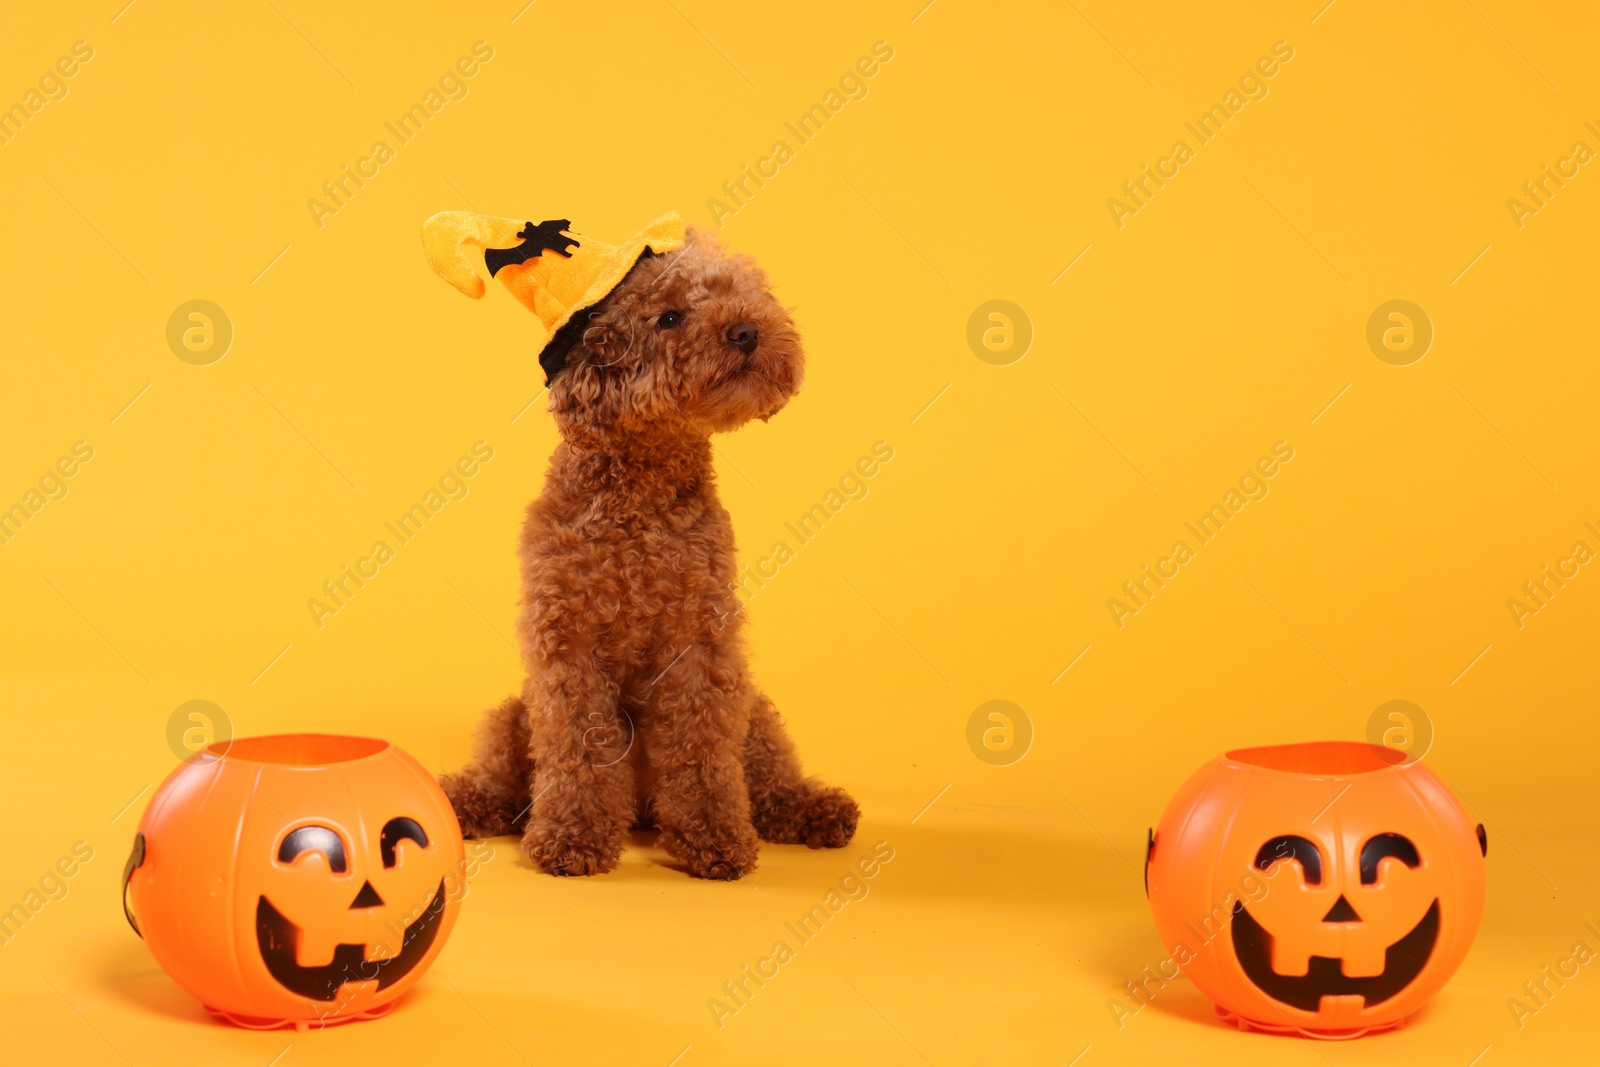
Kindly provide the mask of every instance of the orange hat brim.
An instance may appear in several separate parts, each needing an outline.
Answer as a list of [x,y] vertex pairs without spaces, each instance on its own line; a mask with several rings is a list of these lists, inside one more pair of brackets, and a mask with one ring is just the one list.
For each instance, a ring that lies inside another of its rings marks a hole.
[[[550,252],[499,269],[494,276],[547,327],[546,343],[579,312],[601,302],[616,288],[646,250],[661,254],[683,247],[687,240],[686,223],[673,211],[659,216],[616,247],[571,232],[577,245],[570,257]],[[435,214],[423,224],[422,235],[425,254],[434,271],[469,298],[481,299],[486,291],[484,251],[490,248],[512,249],[521,243],[517,235],[525,223],[510,218],[480,215],[474,212],[452,211]]]
[[549,330],[546,343],[579,312],[602,302],[620,283],[647,250],[657,254],[677,250],[686,243],[686,224],[675,211],[659,216],[615,248],[604,268],[596,274],[582,295],[547,325]]

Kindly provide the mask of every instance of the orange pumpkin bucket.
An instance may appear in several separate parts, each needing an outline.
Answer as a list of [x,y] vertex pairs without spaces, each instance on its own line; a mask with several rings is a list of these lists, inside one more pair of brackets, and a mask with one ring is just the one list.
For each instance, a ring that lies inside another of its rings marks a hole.
[[296,733],[215,744],[181,764],[156,791],[141,821],[124,877],[127,916],[166,973],[212,1012],[236,1024],[254,1028],[323,1025],[384,1015],[436,957],[454,924],[462,893],[463,845],[453,808],[430,774],[409,755],[384,740]]
[[1439,776],[1391,749],[1362,743],[1324,742],[1234,750],[1205,765],[1181,787],[1150,837],[1146,863],[1147,892],[1160,936],[1182,971],[1215,1004],[1218,1014],[1241,1027],[1342,1039],[1399,1026],[1448,980],[1471,946],[1484,906],[1486,839]]

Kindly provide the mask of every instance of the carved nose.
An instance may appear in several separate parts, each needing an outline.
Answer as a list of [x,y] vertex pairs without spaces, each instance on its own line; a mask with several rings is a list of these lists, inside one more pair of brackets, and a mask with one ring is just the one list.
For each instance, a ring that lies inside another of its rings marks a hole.
[[381,906],[384,902],[381,897],[369,881],[366,880],[350,906],[351,910]]
[[748,323],[741,323],[728,328],[726,335],[726,340],[746,355],[753,353],[758,344],[758,330],[755,325]]
[[1361,918],[1348,901],[1345,896],[1341,894],[1336,902],[1322,921],[1326,923],[1360,922]]

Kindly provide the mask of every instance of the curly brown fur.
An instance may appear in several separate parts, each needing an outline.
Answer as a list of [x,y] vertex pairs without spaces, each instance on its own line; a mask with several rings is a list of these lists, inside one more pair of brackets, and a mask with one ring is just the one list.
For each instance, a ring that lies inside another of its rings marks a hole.
[[804,359],[797,331],[752,260],[730,255],[693,230],[684,249],[641,259],[607,299],[579,315],[553,338],[542,362],[554,368],[550,405],[563,437],[552,458],[544,491],[529,507],[520,544],[523,601],[516,632],[529,673],[521,693],[486,714],[470,767],[440,779],[470,837],[522,831],[524,850],[541,869],[560,876],[602,873],[616,866],[630,825],[654,824],[664,847],[698,877],[735,880],[755,868],[759,840],[838,848],[851,840],[860,815],[848,794],[805,777],[773,703],[751,683],[741,642],[732,525],[716,494],[709,436],[776,413],[799,390]]

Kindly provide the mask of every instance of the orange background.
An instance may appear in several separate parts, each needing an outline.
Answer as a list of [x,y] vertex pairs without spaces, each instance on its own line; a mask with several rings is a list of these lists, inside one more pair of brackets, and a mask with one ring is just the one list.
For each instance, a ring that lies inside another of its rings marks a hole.
[[[21,899],[78,840],[95,855],[0,953],[0,1011],[30,1060],[188,1062],[312,1063],[389,1054],[506,1063],[580,1057],[635,1062],[1164,1062],[1314,1055],[1225,1029],[1181,980],[1119,1029],[1107,1003],[1162,953],[1139,886],[1144,833],[1187,773],[1230,746],[1363,736],[1379,704],[1412,700],[1433,726],[1430,761],[1490,827],[1489,898],[1479,941],[1451,985],[1401,1033],[1317,1051],[1336,1062],[1537,1064],[1593,1058],[1597,979],[1584,970],[1519,1030],[1506,1002],[1581,940],[1597,949],[1594,657],[1600,582],[1589,564],[1520,628],[1506,602],[1581,540],[1600,549],[1591,296],[1600,181],[1587,165],[1521,227],[1506,203],[1600,125],[1594,14],[1579,5],[1235,5],[1229,14],[1109,5],[858,4],[783,11],[698,0],[629,4],[508,3],[432,12],[283,1],[239,6],[114,2],[16,10],[0,43],[0,102],[20,101],[78,40],[94,54],[0,151],[6,351],[0,406],[0,507],[19,502],[78,440],[95,453],[0,551],[0,700],[5,716],[0,907]],[[504,292],[471,304],[426,268],[416,232],[439,209],[560,218],[613,242],[668,208],[710,227],[721,188],[784,139],[794,154],[721,228],[727,243],[760,259],[803,328],[811,360],[805,391],[780,417],[718,440],[720,485],[750,563],[881,440],[895,456],[750,603],[752,656],[814,771],[855,791],[867,818],[845,854],[770,847],[746,884],[695,883],[641,839],[616,875],[572,883],[537,876],[509,839],[496,842],[437,965],[390,1019],[315,1035],[247,1034],[214,1025],[159,972],[117,913],[117,874],[149,787],[175,764],[168,722],[186,700],[214,701],[239,735],[306,729],[387,736],[436,772],[462,763],[479,710],[516,688],[514,535],[556,438],[539,402],[538,327]],[[881,840],[895,851],[870,889],[720,1030],[706,1004]],[[349,604],[317,628],[306,603],[480,440],[495,456]],[[1106,606],[1280,440],[1295,458],[1122,629]],[[1282,40],[1294,57],[1120,229],[1107,205]],[[1421,361],[1395,367],[1367,347],[1368,317],[1395,298],[1423,308],[1435,337]],[[197,367],[167,347],[173,310],[199,298],[223,308],[234,334],[224,358]],[[1021,307],[1034,335],[1022,358],[998,367],[968,348],[969,317],[996,298]],[[973,710],[997,698],[1022,708],[1033,743],[1007,767],[982,762],[967,741]],[[808,144],[785,131],[881,40],[894,53]],[[385,130],[481,40],[494,52],[407,144]],[[383,138],[394,156],[319,227],[306,203]]]

